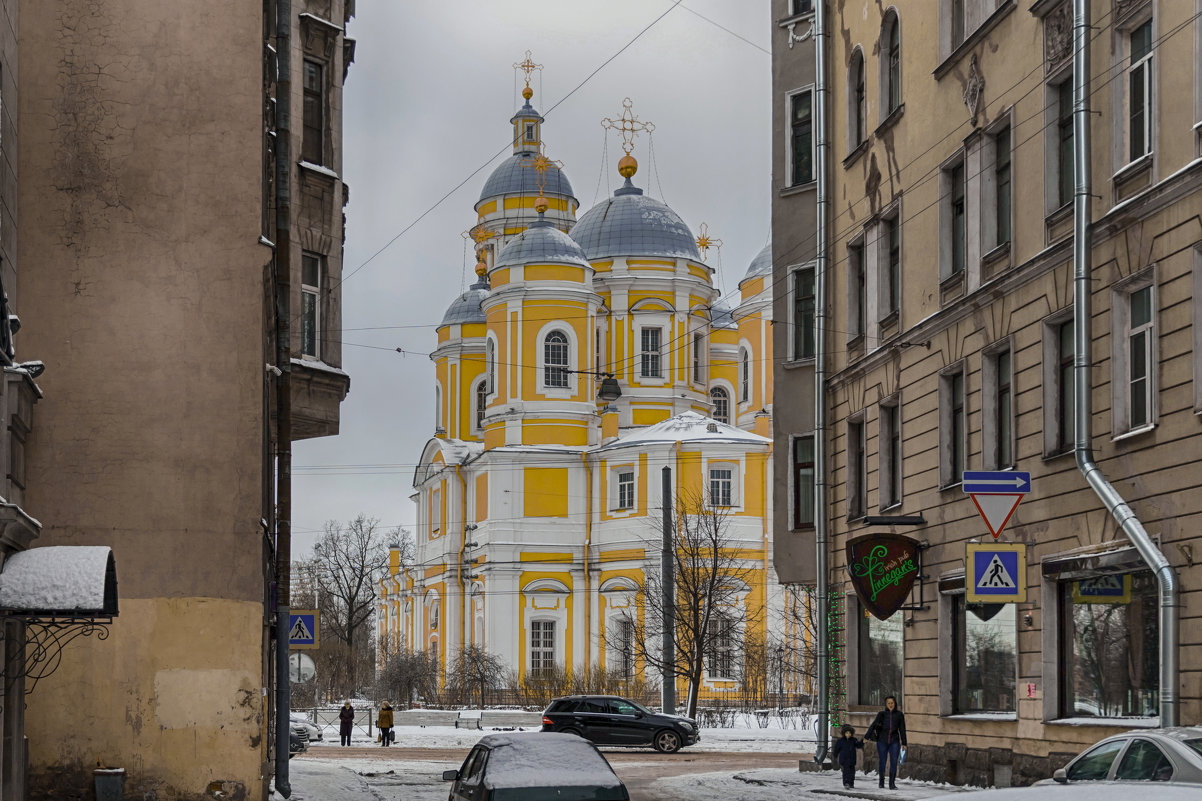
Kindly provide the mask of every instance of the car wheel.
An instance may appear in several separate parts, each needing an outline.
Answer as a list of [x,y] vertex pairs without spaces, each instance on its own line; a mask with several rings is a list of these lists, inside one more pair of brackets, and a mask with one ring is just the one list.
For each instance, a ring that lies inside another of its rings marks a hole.
[[681,748],[681,738],[676,732],[669,730],[662,730],[657,732],[653,740],[653,745],[656,750],[662,753],[673,753],[677,751]]

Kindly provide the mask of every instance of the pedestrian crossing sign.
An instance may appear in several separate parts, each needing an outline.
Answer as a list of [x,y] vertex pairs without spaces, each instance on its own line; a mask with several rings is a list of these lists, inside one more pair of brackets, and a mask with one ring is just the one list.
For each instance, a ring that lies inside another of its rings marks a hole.
[[1026,601],[1026,553],[1024,544],[969,543],[966,548],[966,602],[971,603],[1010,603]]
[[1132,591],[1132,577],[1130,573],[1120,575],[1102,575],[1089,578],[1084,578],[1072,583],[1072,599],[1074,604],[1125,604],[1130,603]]
[[320,614],[318,610],[291,610],[289,621],[289,650],[311,650],[318,649],[320,644],[319,634]]

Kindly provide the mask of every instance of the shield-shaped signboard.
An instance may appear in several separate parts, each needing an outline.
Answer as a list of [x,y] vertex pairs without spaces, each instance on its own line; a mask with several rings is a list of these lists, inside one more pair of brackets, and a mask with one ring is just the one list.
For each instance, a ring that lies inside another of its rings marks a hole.
[[849,540],[846,545],[848,569],[852,583],[864,607],[880,620],[888,619],[902,606],[919,574],[919,541],[898,534],[887,533],[865,535]]

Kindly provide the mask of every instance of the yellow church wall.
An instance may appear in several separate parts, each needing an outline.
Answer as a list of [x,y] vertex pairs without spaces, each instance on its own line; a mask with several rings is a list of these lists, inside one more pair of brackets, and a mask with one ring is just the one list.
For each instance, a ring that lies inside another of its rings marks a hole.
[[602,272],[611,272],[614,264],[613,260],[607,260],[605,261],[600,261],[591,263],[595,272],[601,273]]
[[705,483],[703,474],[704,468],[701,451],[686,451],[682,450],[678,454],[676,470],[676,487],[677,497],[687,501],[704,498]]
[[762,292],[764,287],[764,278],[761,276],[744,281],[739,287],[742,299],[745,300],[754,297]]
[[666,406],[654,407],[632,407],[631,412],[632,423],[636,426],[649,426],[664,421],[670,417],[670,407]]
[[572,662],[574,629],[573,603],[574,587],[571,573],[565,570],[531,570],[522,572],[519,576],[518,585],[521,589],[519,600],[519,635],[522,647],[518,647],[519,675],[524,678],[527,674],[527,636],[525,623],[526,617],[526,598],[534,595],[543,594],[538,592],[527,593],[525,588],[533,582],[543,579],[551,579],[562,583],[568,587],[570,593],[566,596],[556,596],[555,610],[563,604],[566,612],[566,622],[564,628],[564,666],[570,673],[574,667]]
[[[540,398],[538,368],[543,341],[539,334],[553,321],[561,321],[559,327],[571,330],[574,341],[574,363],[581,369],[588,369],[593,340],[587,305],[582,301],[559,300],[555,301],[527,301],[523,306],[525,317],[521,327],[523,348],[520,358],[514,360],[520,363],[524,378],[522,395],[524,400],[536,400]],[[581,387],[589,377],[571,373],[568,381],[572,400],[581,399]]]
[[485,368],[483,355],[472,357],[465,357],[460,361],[458,391],[459,402],[457,408],[455,417],[457,424],[454,436],[463,439],[474,439],[473,429],[475,424],[475,400],[474,383],[483,375]]
[[582,447],[588,445],[588,424],[578,420],[563,420],[540,419],[536,420],[522,420],[522,443],[528,445],[557,444]]
[[[530,196],[523,196],[519,197],[504,198],[504,210],[522,209],[526,208],[533,209],[537,198]],[[568,202],[561,198],[550,197],[546,199],[549,209],[553,209],[559,211],[568,211]]]
[[437,338],[437,343],[440,345],[450,340],[450,326],[445,326],[436,330]]
[[557,552],[531,551],[521,551],[519,554],[519,560],[524,564],[553,564],[557,563],[564,564],[570,564],[574,561],[574,557],[571,553]]
[[524,276],[526,281],[563,281],[583,283],[585,279],[585,268],[568,265],[548,265],[527,265],[524,269]]
[[[646,555],[646,550],[641,548],[627,548],[625,549],[616,549],[604,550],[599,553],[598,559],[601,564],[612,562],[621,561],[636,561],[643,560]],[[603,583],[612,575],[625,575],[625,571],[618,570],[608,572],[602,571],[600,582]]]
[[465,339],[471,338],[484,337],[486,333],[486,325],[482,323],[470,323],[461,325],[462,338]]
[[[502,268],[493,271],[489,276],[489,281],[491,288],[495,289],[506,284],[510,283],[510,268]],[[497,308],[503,313],[504,306]],[[491,315],[489,315],[489,320],[491,323]]]
[[671,261],[650,259],[627,259],[627,268],[632,271],[644,271],[675,272],[675,262]]
[[505,424],[502,422],[498,422],[486,427],[483,440],[485,449],[491,449],[503,446],[505,443]]
[[524,482],[523,491],[524,517],[568,517],[568,470],[564,468],[549,468],[525,467],[523,475]]
[[[604,593],[599,593],[599,614],[598,651],[597,664],[608,665],[606,632],[610,609],[608,601]],[[636,587],[643,586],[644,578],[643,570],[637,568],[601,570],[598,587],[612,578],[625,578],[631,581]],[[645,606],[632,598],[631,605],[635,611],[635,627],[642,630],[645,619]],[[636,656],[633,675],[641,675],[645,669],[644,661]],[[639,554],[644,552],[640,549],[636,549]]]
[[706,281],[709,281],[711,277],[709,270],[690,263],[688,266],[688,274],[693,277],[699,278]]
[[497,209],[497,200],[493,200],[482,204],[477,208],[477,212],[480,219],[482,220],[486,215],[494,213]]
[[489,473],[483,472],[475,477],[475,514],[474,516],[477,521],[486,520],[488,517],[488,485]]

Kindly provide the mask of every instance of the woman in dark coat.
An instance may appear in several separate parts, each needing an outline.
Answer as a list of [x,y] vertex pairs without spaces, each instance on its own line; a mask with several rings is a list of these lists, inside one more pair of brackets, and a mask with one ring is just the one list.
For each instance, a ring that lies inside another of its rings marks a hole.
[[346,701],[339,712],[340,728],[341,745],[346,746],[350,746],[353,726],[354,714],[350,701]]
[[878,770],[879,787],[884,789],[886,760],[889,764],[889,789],[896,789],[895,782],[901,749],[907,747],[907,742],[904,715],[897,707],[896,697],[888,695],[885,700],[885,709],[880,711],[866,733],[866,739],[876,740],[879,761]]

